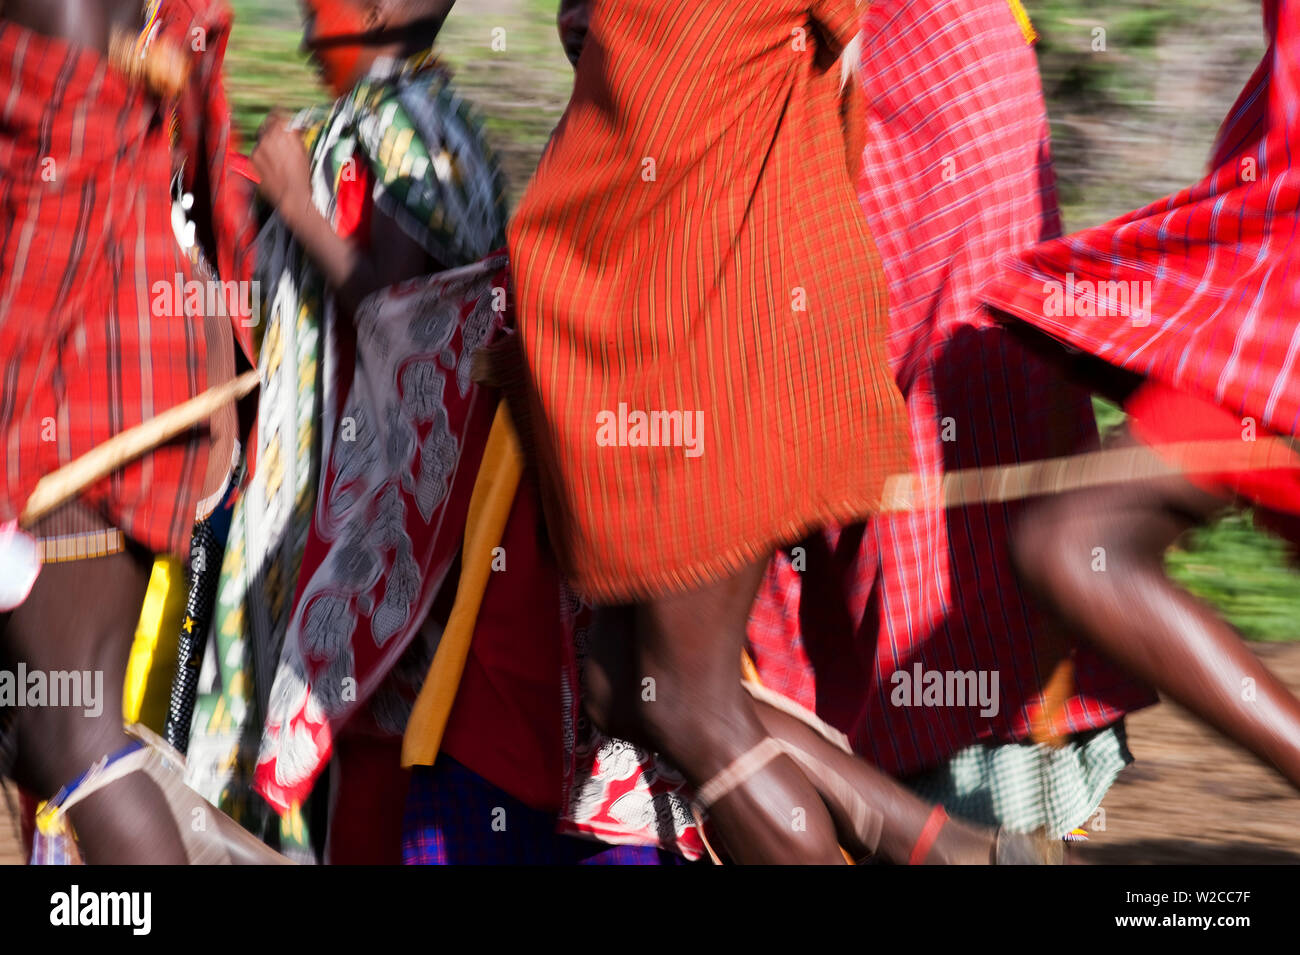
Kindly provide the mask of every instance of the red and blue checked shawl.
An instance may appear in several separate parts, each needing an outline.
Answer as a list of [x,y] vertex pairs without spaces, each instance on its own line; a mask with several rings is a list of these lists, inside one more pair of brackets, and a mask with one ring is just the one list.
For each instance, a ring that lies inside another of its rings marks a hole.
[[[1260,65],[1225,120],[1212,155],[1209,175],[1193,186],[1107,224],[1029,249],[1009,262],[986,292],[987,302],[1092,355],[1213,401],[1280,434],[1300,435],[1300,234],[1300,173],[1291,166],[1300,141],[1300,1],[1265,0],[1264,19],[1271,42]],[[1126,317],[1120,293],[1135,288],[1150,298],[1150,314]],[[1075,293],[1071,303],[1061,301],[1066,287]]]
[[[948,469],[993,465],[1069,453],[1096,435],[1088,398],[1028,356],[983,313],[976,295],[1000,257],[1060,232],[1046,122],[1035,58],[1005,0],[880,0],[866,13],[862,77],[868,100],[868,140],[858,192],[889,277],[889,358],[907,405],[917,470],[935,484]],[[856,748],[888,772],[905,774],[933,767],[973,742],[1025,740],[1036,712],[1042,675],[1073,643],[1055,631],[1022,593],[1009,561],[1007,542],[1016,507],[997,505],[889,516],[815,536],[804,543],[802,574],[791,551],[778,555],[765,582],[749,628],[754,660],[765,683],[802,703],[848,733]],[[891,705],[892,674],[927,670],[997,670],[1001,700],[996,717],[983,719],[977,707],[904,707]],[[1061,731],[1103,727],[1154,697],[1085,650],[1076,650],[1076,692],[1066,703]]]

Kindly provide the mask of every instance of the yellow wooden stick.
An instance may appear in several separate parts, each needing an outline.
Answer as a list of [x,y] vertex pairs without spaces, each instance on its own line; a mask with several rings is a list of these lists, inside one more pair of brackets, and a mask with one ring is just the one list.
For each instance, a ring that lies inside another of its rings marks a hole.
[[402,745],[401,766],[433,765],[437,757],[467,660],[477,618],[492,571],[493,551],[501,541],[523,472],[524,458],[504,399],[498,405],[473,488],[465,526],[461,575],[450,614],[425,680],[409,718]]

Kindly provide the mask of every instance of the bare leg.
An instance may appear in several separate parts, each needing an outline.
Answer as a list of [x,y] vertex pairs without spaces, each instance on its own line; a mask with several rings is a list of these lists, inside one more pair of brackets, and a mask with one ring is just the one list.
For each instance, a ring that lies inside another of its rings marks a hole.
[[[94,715],[87,715],[85,707],[27,706],[17,710],[18,753],[15,768],[16,781],[43,800],[49,798],[103,756],[121,749],[133,741],[123,731],[122,695],[126,665],[148,580],[148,555],[126,552],[108,557],[44,566],[28,600],[0,625],[0,648],[11,671],[22,661],[29,672],[90,671],[101,688]],[[92,795],[68,811],[83,858],[90,864],[184,864],[186,859],[168,804],[158,786],[144,774],[134,773]]]
[[[763,565],[755,565],[735,577],[701,590],[640,605],[633,612],[633,639],[639,673],[631,699],[639,741],[667,755],[697,789],[767,736],[754,704],[741,685],[740,658],[749,610],[760,582]],[[817,793],[793,761],[782,755],[710,808],[710,821],[729,855],[739,863],[842,864],[833,821]]]
[[1110,657],[1276,768],[1300,789],[1300,701],[1250,652],[1236,632],[1199,601],[1176,586],[1165,575],[1163,557],[1168,547],[1186,530],[1206,522],[1227,503],[1177,476],[1075,493],[1042,502],[1026,513],[1014,544],[1021,574],[1068,624],[1085,635]]
[[[841,841],[860,854],[881,851],[893,861],[905,862],[932,809],[878,770],[836,748],[799,720],[757,702],[741,686],[740,658],[749,610],[764,567],[761,563],[714,587],[640,606],[602,611],[586,672],[587,706],[598,727],[663,753],[677,765],[696,789],[769,735],[794,744],[847,781],[878,821],[879,845],[864,845],[852,821],[855,811],[822,780],[811,778],[789,757],[779,757],[710,807],[710,820],[735,861],[839,864]],[[993,833],[948,822],[926,860],[988,863],[993,849]]]
[[[876,854],[896,864],[907,862],[934,808],[894,779],[868,763],[836,747],[801,720],[761,702],[757,704],[760,717],[769,734],[812,755],[825,769],[806,773],[834,818],[840,843],[857,858]],[[927,864],[955,864],[988,865],[993,859],[995,832],[953,818],[944,824],[923,862]],[[872,843],[863,842],[854,820],[857,802],[864,803],[880,824]],[[832,773],[845,784],[836,786]]]

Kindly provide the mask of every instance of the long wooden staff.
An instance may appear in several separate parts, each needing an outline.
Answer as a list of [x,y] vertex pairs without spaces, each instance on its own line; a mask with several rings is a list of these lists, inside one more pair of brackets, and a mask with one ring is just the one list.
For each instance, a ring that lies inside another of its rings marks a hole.
[[[1300,467],[1300,457],[1293,442],[1283,437],[1268,437],[1254,441],[1228,440],[1175,443],[1160,447],[1159,452],[1145,446],[1123,447],[1016,464],[959,470],[946,473],[936,491],[927,495],[916,474],[899,474],[887,479],[882,510],[886,513],[906,512],[926,507],[951,507],[1007,501],[1079,490],[1121,482],[1180,474],[1208,474]],[[1057,661],[1043,688],[1038,710],[1031,727],[1032,740],[1059,748],[1066,741],[1057,724],[1074,689],[1073,660],[1067,656]]]
[[1155,449],[1145,445],[1121,447],[1014,464],[955,470],[945,474],[936,493],[925,493],[920,476],[907,472],[890,476],[883,487],[881,513],[899,513],[925,509],[1005,502],[1029,497],[1050,495],[1130,481],[1174,475],[1214,474],[1263,470],[1300,468],[1300,452],[1293,440],[1274,436],[1252,441],[1230,439],[1170,443]]
[[138,457],[208,419],[224,405],[249,393],[259,385],[258,371],[252,370],[230,381],[212,388],[141,423],[119,433],[85,454],[41,478],[29,498],[19,518],[20,525],[28,527],[91,485]]
[[[948,471],[934,496],[923,493],[919,476],[912,474],[893,475],[886,483],[882,513],[899,513],[930,507],[950,507],[1012,500],[1170,474],[1207,473],[1298,466],[1300,459],[1293,443],[1281,438],[1266,438],[1256,442],[1234,441],[1200,442],[1169,446],[1172,453],[1161,458],[1145,447],[1111,449],[1018,464]],[[41,478],[27,502],[19,522],[27,527],[106,475],[171,438],[203,422],[224,405],[251,392],[259,384],[258,372],[250,371],[120,433],[76,460]],[[1069,660],[1060,660],[1045,689],[1041,720],[1033,735],[1042,742],[1056,737],[1051,727],[1072,685]]]

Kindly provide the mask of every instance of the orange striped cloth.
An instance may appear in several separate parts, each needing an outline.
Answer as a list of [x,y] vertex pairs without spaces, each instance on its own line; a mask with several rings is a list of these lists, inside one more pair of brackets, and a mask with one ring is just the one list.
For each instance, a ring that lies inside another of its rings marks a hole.
[[866,516],[878,508],[884,476],[909,466],[902,402],[885,366],[885,278],[854,192],[860,132],[861,111],[847,102],[858,84],[843,84],[839,56],[858,31],[854,0],[682,0],[596,0],[572,98],[510,228],[520,336],[529,387],[527,415],[557,550],[579,591],[596,601],[616,602],[687,590],[729,575],[814,527]]

